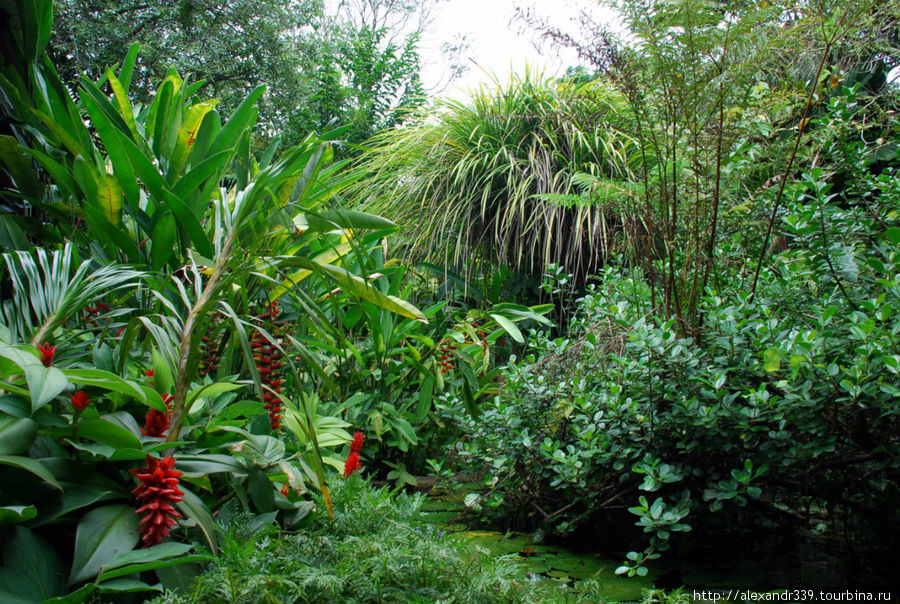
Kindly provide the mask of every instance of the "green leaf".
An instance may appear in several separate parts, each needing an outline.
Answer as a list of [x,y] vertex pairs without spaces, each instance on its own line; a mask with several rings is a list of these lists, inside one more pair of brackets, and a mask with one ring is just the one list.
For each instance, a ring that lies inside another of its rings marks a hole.
[[782,357],[782,352],[777,349],[770,348],[763,352],[764,368],[766,372],[776,372],[780,369]]
[[118,392],[137,399],[142,402],[146,402],[147,398],[143,391],[136,383],[126,380],[115,374],[110,372],[92,368],[90,369],[62,369],[63,373],[71,383],[79,385],[93,386],[115,392]]
[[423,380],[420,387],[418,404],[416,411],[417,418],[421,421],[424,420],[431,407],[435,380],[433,375],[429,373]]
[[258,511],[264,513],[273,511],[275,508],[275,490],[273,485],[265,473],[260,469],[256,467],[249,475],[248,487],[251,498]]
[[38,428],[37,422],[30,418],[18,418],[5,415],[0,415],[0,454],[6,455],[22,453],[26,451],[30,448],[36,437]]
[[356,211],[342,210],[338,211],[327,211],[305,214],[305,218],[310,229],[316,231],[330,231],[338,228],[347,229],[371,229],[375,230],[386,229],[397,229],[396,223],[377,215]]
[[891,227],[885,230],[885,237],[892,243],[896,245],[900,245],[900,227]]
[[37,508],[32,505],[29,506],[0,506],[0,525],[5,524],[12,524],[25,522],[31,520],[37,516]]
[[202,476],[208,474],[223,472],[230,473],[236,475],[247,475],[247,468],[234,458],[228,455],[212,454],[206,454],[202,455],[181,455],[177,459],[175,468],[187,475],[191,475]]
[[382,293],[367,281],[341,267],[330,264],[321,264],[307,258],[297,256],[290,258],[282,258],[278,260],[287,265],[299,266],[327,276],[340,285],[347,294],[372,303],[379,307],[405,317],[428,324],[427,320],[420,310],[402,299]]
[[65,593],[64,570],[61,560],[52,546],[43,539],[35,535],[27,528],[15,526],[4,543],[3,552],[4,565],[0,570],[0,602],[7,604],[22,603],[35,604]]
[[151,242],[150,264],[156,270],[162,269],[175,251],[177,236],[174,214],[160,210],[155,214],[151,234]]
[[222,150],[234,147],[243,134],[255,118],[255,110],[254,105],[259,98],[265,91],[265,85],[260,85],[251,92],[239,105],[234,111],[229,119],[219,132],[211,145],[210,149],[218,149]]
[[14,137],[3,134],[0,138],[0,160],[6,167],[16,186],[20,192],[28,198],[40,200],[43,193],[43,188],[37,175],[32,167],[30,159]]
[[140,439],[132,432],[118,424],[102,419],[95,419],[91,420],[83,420],[78,423],[78,436],[118,449],[127,448],[140,450],[142,447]]
[[195,521],[206,539],[208,546],[214,555],[217,551],[216,526],[208,507],[204,504],[202,500],[187,488],[183,483],[178,486],[183,492],[183,501],[176,503],[176,507],[183,513],[185,517]]
[[199,399],[214,397],[223,393],[237,390],[243,388],[244,384],[233,382],[222,381],[220,382],[215,382],[189,392],[186,399],[186,408],[190,409],[193,402]]
[[61,486],[47,468],[41,462],[27,457],[4,455],[0,455],[0,464],[6,465],[19,468],[37,476],[62,491]]
[[79,522],[76,532],[74,557],[68,583],[70,586],[96,576],[105,565],[120,555],[132,550],[139,541],[139,520],[132,507],[124,505],[110,505],[90,511]]
[[507,318],[499,314],[491,313],[490,317],[494,319],[517,343],[522,344],[524,343],[524,338],[521,332],[513,322]]
[[385,419],[389,424],[400,432],[401,435],[413,445],[417,443],[417,438],[414,429],[411,424],[401,417],[391,416],[387,416]]
[[49,42],[52,29],[53,15],[53,3],[49,0],[27,0],[19,4],[22,8],[21,17],[22,21],[22,35],[26,61],[33,64],[44,51]]
[[134,550],[118,556],[105,565],[97,580],[99,584],[107,580],[127,575],[188,562],[206,560],[209,556],[198,555],[183,556],[192,549],[192,545],[174,542],[166,542],[144,549]]
[[125,58],[122,63],[122,66],[119,72],[118,78],[122,86],[126,93],[130,86],[132,76],[137,57],[140,49],[140,44],[135,41],[129,48]]

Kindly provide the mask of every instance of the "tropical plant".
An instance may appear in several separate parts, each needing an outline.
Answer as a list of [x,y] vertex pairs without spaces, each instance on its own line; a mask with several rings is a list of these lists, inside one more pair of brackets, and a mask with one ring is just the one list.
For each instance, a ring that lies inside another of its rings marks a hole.
[[372,602],[383,600],[470,602],[506,602],[533,601],[535,586],[519,577],[523,570],[513,561],[496,557],[477,547],[451,537],[422,521],[420,509],[424,501],[421,495],[395,495],[385,488],[375,489],[355,475],[335,486],[334,492],[335,518],[310,531],[294,535],[276,535],[271,525],[248,524],[246,517],[226,506],[219,520],[226,535],[221,556],[207,567],[188,594],[168,593],[151,600],[156,604],[196,601],[221,602],[250,602],[274,598],[295,601],[349,601]]
[[[772,236],[793,173],[801,156],[817,157],[816,149],[807,149],[811,120],[821,102],[839,93],[838,85],[877,79],[892,52],[879,33],[896,20],[896,9],[867,2],[815,2],[803,5],[775,2],[733,4],[696,0],[652,2],[626,0],[608,3],[622,15],[629,32],[625,35],[583,18],[583,37],[577,38],[522,12],[523,19],[555,43],[574,47],[583,59],[627,99],[632,118],[624,125],[638,147],[643,165],[634,174],[638,191],[632,211],[641,213],[641,227],[628,231],[632,261],[638,263],[652,283],[651,300],[669,317],[677,317],[680,333],[699,337],[705,320],[698,308],[708,288],[737,283],[726,273],[749,271],[753,276],[746,287],[755,292],[761,268],[773,251]],[[718,262],[719,245],[742,232],[746,267],[729,258]]]
[[[218,502],[234,499],[245,512],[293,525],[312,511],[305,484],[318,488],[331,514],[325,463],[340,463],[323,454],[320,435],[330,447],[351,440],[344,423],[317,417],[296,359],[312,359],[278,316],[279,300],[266,297],[266,288],[279,284],[286,273],[299,267],[354,293],[359,298],[421,320],[422,314],[409,303],[376,291],[361,276],[309,254],[348,240],[352,231],[390,227],[391,222],[361,213],[337,213],[329,209],[336,191],[348,181],[336,177],[329,142],[310,138],[275,160],[271,154],[256,162],[248,151],[260,87],[222,124],[212,102],[196,99],[198,87],[170,72],[150,106],[136,111],[126,92],[138,52],[134,46],[117,74],[109,69],[99,83],[82,78],[76,102],[41,51],[49,29],[49,4],[30,2],[19,16],[18,63],[9,64],[1,81],[13,136],[5,137],[3,160],[16,197],[41,210],[30,221],[74,240],[62,248],[3,255],[11,298],[3,303],[1,338],[3,406],[0,410],[0,443],[4,487],[2,524],[29,524],[29,528],[7,527],[2,574],[28,573],[27,585],[4,584],[8,596],[33,601],[70,594],[78,602],[94,592],[143,591],[153,587],[124,576],[151,569],[166,582],[179,583],[188,571],[164,568],[198,559],[188,545],[161,542],[173,533],[183,537],[177,518],[188,518],[213,554],[219,541],[211,516]],[[282,416],[297,439],[278,438]],[[22,553],[36,565],[23,568],[16,557]],[[29,38],[36,31],[45,32],[41,42]],[[148,550],[134,550],[140,539]]]
[[406,228],[410,257],[436,262],[468,277],[485,277],[499,265],[508,264],[516,275],[539,278],[546,266],[555,261],[582,281],[606,262],[616,247],[616,237],[633,217],[623,212],[624,203],[634,192],[628,187],[639,157],[633,139],[624,132],[631,115],[624,98],[607,85],[595,81],[578,85],[546,79],[528,72],[493,90],[481,88],[468,103],[444,100],[419,115],[409,126],[379,133],[358,166],[366,174],[352,194],[358,206],[387,215]]
[[257,103],[262,140],[279,138],[289,145],[300,143],[310,132],[328,130],[335,119],[351,128],[344,134],[351,143],[361,143],[377,129],[402,121],[404,112],[418,105],[424,92],[419,79],[419,38],[430,21],[431,0],[407,2],[326,3],[321,0],[234,0],[216,5],[121,2],[114,6],[91,5],[65,0],[59,2],[50,42],[64,81],[74,79],[82,72],[95,79],[103,76],[106,67],[119,60],[127,47],[136,42],[142,46],[142,60],[135,66],[133,100],[146,106],[152,102],[155,83],[164,78],[169,68],[207,82],[211,95],[221,100],[220,110],[230,115],[257,86],[266,85],[272,92]]

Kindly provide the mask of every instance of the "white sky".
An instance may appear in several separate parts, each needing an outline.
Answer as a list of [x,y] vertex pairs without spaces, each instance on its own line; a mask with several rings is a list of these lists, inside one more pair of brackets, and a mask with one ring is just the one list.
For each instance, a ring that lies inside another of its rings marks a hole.
[[588,10],[597,18],[610,23],[615,21],[614,12],[598,6],[597,0],[446,0],[435,9],[433,25],[422,37],[421,50],[423,83],[429,91],[439,85],[445,75],[446,63],[440,52],[441,43],[451,40],[456,34],[465,34],[470,46],[463,55],[469,67],[463,76],[440,94],[462,100],[467,97],[466,91],[491,81],[490,73],[494,73],[500,82],[506,82],[512,71],[521,71],[526,63],[542,68],[546,76],[562,75],[566,67],[579,63],[573,51],[545,50],[544,55],[539,54],[531,42],[532,32],[524,31],[521,21],[511,22],[517,6],[533,8],[538,16],[547,18],[549,22],[565,31],[578,32],[575,20],[582,9]]

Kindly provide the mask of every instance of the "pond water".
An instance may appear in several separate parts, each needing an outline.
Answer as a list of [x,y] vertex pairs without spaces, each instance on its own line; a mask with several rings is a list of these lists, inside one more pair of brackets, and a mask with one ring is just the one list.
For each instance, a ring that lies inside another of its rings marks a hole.
[[537,582],[540,593],[564,601],[570,596],[574,599],[578,595],[580,582],[586,579],[593,579],[599,583],[599,594],[604,600],[617,601],[640,599],[643,590],[653,588],[653,575],[629,578],[615,575],[614,571],[621,562],[594,553],[576,551],[563,546],[535,543],[530,535],[481,530],[470,530],[463,524],[453,524],[465,506],[453,497],[431,496],[422,506],[426,519],[432,524],[459,537],[484,548],[493,554],[509,556],[521,565],[523,578]]

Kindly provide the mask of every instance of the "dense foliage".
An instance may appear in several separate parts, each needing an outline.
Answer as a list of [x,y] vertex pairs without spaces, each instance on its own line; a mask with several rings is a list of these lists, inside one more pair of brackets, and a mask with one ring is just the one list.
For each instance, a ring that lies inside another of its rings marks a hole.
[[[171,69],[208,83],[208,93],[220,100],[222,109],[230,114],[252,90],[263,83],[275,92],[259,101],[260,127],[266,139],[277,138],[294,145],[314,131],[322,132],[337,123],[348,126],[346,141],[360,144],[378,130],[402,122],[405,113],[421,104],[425,92],[420,81],[419,39],[430,7],[430,1],[405,4],[374,2],[374,18],[364,5],[331,4],[318,0],[244,0],[220,3],[188,2],[166,3],[131,2],[107,4],[59,1],[50,45],[64,79],[75,79],[81,71],[98,78],[106,67],[120,61],[127,47],[138,42],[143,49],[134,74],[134,98],[140,103],[149,103],[156,84]],[[410,25],[405,32],[392,31],[388,25],[399,19]]]
[[478,281],[490,282],[490,273],[508,265],[515,275],[539,278],[545,267],[555,261],[582,281],[608,261],[623,220],[616,204],[639,160],[634,140],[622,130],[631,115],[623,97],[605,83],[596,81],[578,85],[568,81],[558,82],[528,73],[494,89],[481,89],[467,102],[441,101],[406,128],[384,131],[374,140],[375,148],[362,159],[360,169],[367,173],[354,193],[363,208],[389,215],[405,227],[411,257],[438,262]]
[[[589,65],[556,82],[526,74],[464,101],[419,107],[417,38],[430,2],[340,2],[332,15],[317,2],[59,4],[56,25],[49,0],[5,3],[0,81],[0,259],[0,600],[78,602],[157,590],[160,601],[289,599],[507,601],[542,597],[510,566],[419,522],[420,499],[397,492],[435,483],[418,476],[428,468],[446,485],[475,481],[484,487],[465,496],[462,516],[557,538],[602,536],[605,549],[625,558],[619,574],[645,575],[672,543],[684,555],[742,537],[816,543],[840,552],[839,584],[888,583],[892,548],[900,541],[900,407],[900,132],[896,127],[898,92],[884,75],[895,60],[897,6],[841,3],[622,2],[628,37],[595,31],[586,43],[549,30],[551,38],[576,45]],[[335,159],[366,138],[369,148],[355,161]],[[553,326],[549,304],[530,306],[539,292],[559,304]],[[593,577],[572,598],[601,593]],[[259,141],[281,136],[285,151]]]

